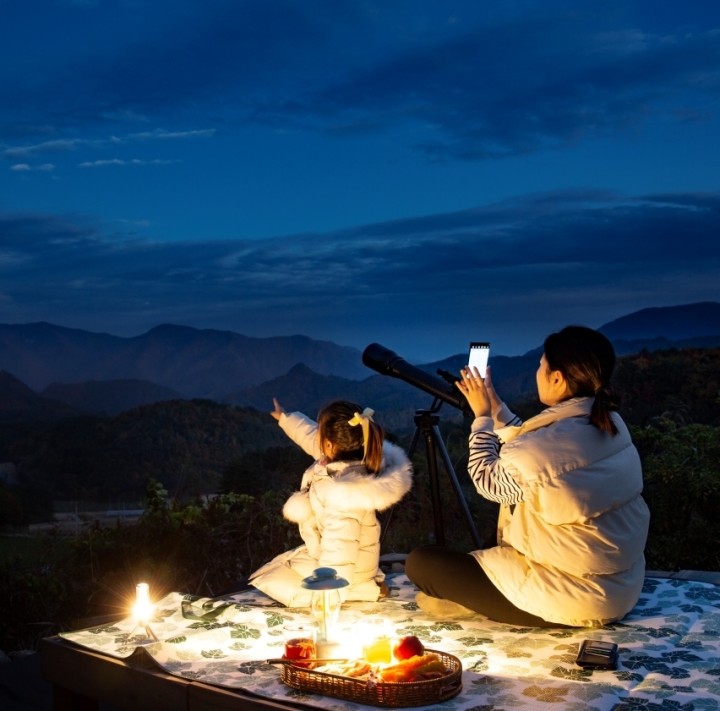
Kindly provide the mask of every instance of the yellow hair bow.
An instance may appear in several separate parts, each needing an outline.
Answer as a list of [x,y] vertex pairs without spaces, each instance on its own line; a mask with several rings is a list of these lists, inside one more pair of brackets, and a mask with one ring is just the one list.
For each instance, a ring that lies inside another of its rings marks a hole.
[[370,423],[375,421],[373,420],[374,410],[370,408],[365,408],[362,413],[355,412],[354,416],[348,421],[349,425],[354,426],[361,425],[363,434],[364,456],[367,456]]

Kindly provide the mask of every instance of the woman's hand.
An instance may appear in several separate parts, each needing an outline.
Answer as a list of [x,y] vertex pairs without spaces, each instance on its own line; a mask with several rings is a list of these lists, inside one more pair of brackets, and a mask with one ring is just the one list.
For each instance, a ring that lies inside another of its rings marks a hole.
[[279,421],[281,415],[285,413],[285,411],[276,398],[273,399],[274,410],[270,412],[271,416],[275,419]]
[[502,399],[497,395],[492,382],[491,371],[491,367],[487,365],[484,383],[490,402],[491,408],[491,413],[494,413],[498,411],[502,405]]
[[[490,381],[488,390],[476,367],[471,370],[469,368],[465,368],[460,371],[461,379],[455,384],[467,400],[475,416],[475,417],[486,416],[490,416],[493,403],[493,399],[497,401],[497,397]],[[485,377],[489,380],[487,373]]]

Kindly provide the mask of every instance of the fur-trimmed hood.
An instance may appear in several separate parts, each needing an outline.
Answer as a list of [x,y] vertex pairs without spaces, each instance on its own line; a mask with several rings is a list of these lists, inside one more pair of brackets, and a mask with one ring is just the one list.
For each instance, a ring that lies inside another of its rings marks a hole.
[[[399,502],[412,488],[412,465],[403,449],[387,441],[383,445],[383,464],[380,473],[374,476],[367,473],[366,469],[357,463],[339,462],[326,465],[315,463],[311,485],[317,490],[313,493],[322,499],[324,506],[339,510],[369,510],[382,511]],[[305,489],[294,493],[286,502],[283,508],[283,514],[286,519],[298,523],[306,520],[313,516],[309,490]]]

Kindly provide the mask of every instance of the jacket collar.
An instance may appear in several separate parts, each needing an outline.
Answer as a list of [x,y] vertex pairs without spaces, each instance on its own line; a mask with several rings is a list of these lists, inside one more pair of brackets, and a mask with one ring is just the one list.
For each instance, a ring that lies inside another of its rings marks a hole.
[[574,397],[550,407],[546,408],[535,416],[529,419],[519,426],[511,426],[497,429],[496,434],[504,443],[508,443],[518,436],[547,426],[565,418],[574,417],[589,416],[594,401],[594,397]]

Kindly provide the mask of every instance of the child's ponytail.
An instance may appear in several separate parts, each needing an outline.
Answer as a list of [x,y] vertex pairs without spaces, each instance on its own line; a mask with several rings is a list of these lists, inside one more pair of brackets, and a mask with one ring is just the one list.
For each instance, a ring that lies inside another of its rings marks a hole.
[[363,434],[363,463],[370,472],[377,474],[381,468],[383,452],[382,449],[384,438],[384,431],[382,427],[375,423],[373,419],[374,411],[369,408],[365,408],[362,413],[356,411],[353,416],[348,422],[352,426],[361,426]]
[[375,475],[381,470],[383,454],[384,429],[373,421],[374,410],[367,408],[361,411],[361,407],[355,403],[340,400],[333,402],[322,409],[318,416],[318,424],[320,439],[330,441],[335,447],[334,459],[346,461],[361,460],[368,471]]

